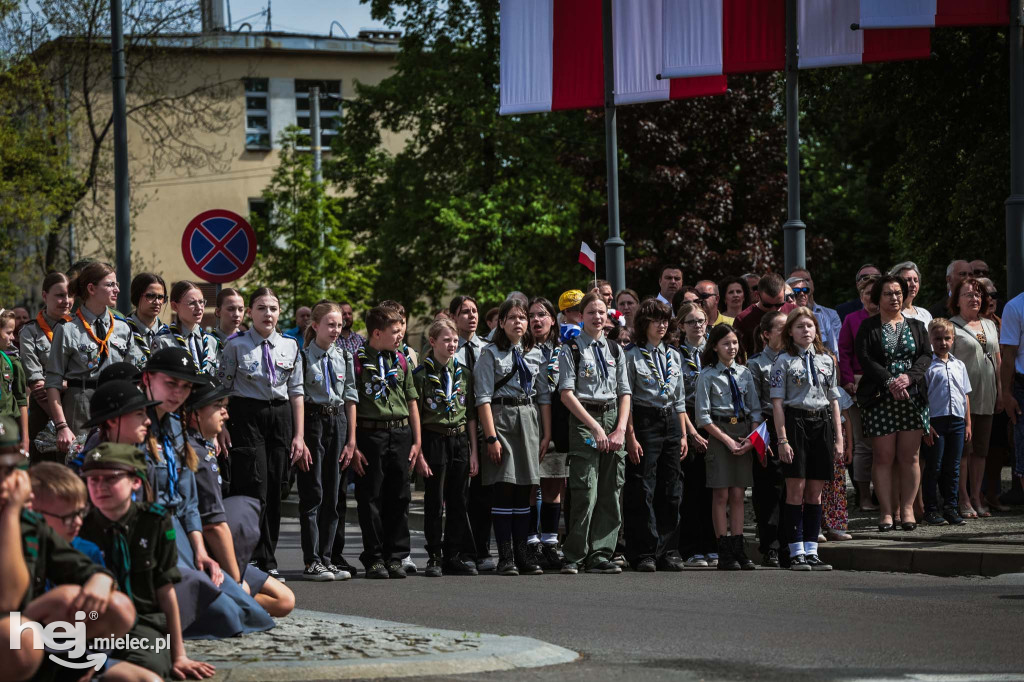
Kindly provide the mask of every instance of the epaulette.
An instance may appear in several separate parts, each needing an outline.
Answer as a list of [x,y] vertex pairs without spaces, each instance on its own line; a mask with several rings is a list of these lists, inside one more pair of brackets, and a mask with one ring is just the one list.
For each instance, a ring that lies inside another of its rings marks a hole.
[[112,312],[115,319],[122,321],[127,323],[128,321],[127,316],[115,309],[110,308],[111,312]]
[[181,416],[176,412],[171,412],[167,414],[172,418],[176,420],[181,421]]
[[45,522],[42,515],[34,511],[23,508],[21,512],[21,519],[26,522],[36,524]]
[[626,346],[625,346],[624,350],[628,351],[637,346],[636,345],[635,343],[631,343]]
[[144,510],[153,514],[161,517],[165,516],[169,514],[169,510],[163,505],[159,503],[153,502]]

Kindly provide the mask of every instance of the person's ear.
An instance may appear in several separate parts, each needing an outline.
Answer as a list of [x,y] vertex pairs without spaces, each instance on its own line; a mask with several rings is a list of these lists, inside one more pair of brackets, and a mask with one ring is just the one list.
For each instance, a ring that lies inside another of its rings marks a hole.
[[135,475],[132,480],[132,492],[138,492],[142,487],[142,479]]

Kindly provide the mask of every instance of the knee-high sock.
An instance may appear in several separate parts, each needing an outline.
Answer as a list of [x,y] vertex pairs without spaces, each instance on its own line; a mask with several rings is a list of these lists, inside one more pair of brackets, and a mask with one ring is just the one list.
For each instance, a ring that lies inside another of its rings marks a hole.
[[513,528],[513,510],[509,508],[492,507],[492,513],[493,523],[496,543],[500,546],[504,542],[509,542],[512,540]]
[[[784,534],[785,540],[789,545],[790,556],[795,556],[799,554],[804,554],[804,549],[803,540],[805,532],[804,527],[804,513],[801,505],[792,505],[788,503],[783,505],[783,528],[781,529]],[[816,532],[814,538],[818,538]]]
[[550,544],[556,544],[561,510],[561,505],[557,502],[543,502],[541,507],[540,516],[541,541]]
[[803,538],[806,554],[817,554],[817,541],[821,526],[822,512],[822,504],[814,504],[804,503],[803,508]]
[[532,500],[529,507],[528,522],[528,528],[527,539],[529,543],[539,542],[538,529],[539,516],[538,511],[538,505],[536,500]]
[[522,507],[513,509],[512,522],[512,536],[513,542],[517,544],[522,541],[526,541],[530,533],[530,509],[526,507]]

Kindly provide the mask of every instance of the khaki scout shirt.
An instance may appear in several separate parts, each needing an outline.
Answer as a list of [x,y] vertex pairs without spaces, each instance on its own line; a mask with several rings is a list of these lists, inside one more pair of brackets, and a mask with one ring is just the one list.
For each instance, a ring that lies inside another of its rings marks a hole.
[[419,398],[413,379],[413,368],[407,365],[404,370],[395,352],[377,350],[367,344],[356,351],[355,356],[359,365],[356,369],[356,389],[359,395],[359,401],[357,409],[357,424],[364,420],[381,421],[392,421],[404,419],[409,417],[408,403]]
[[[596,401],[609,401],[623,395],[630,395],[631,391],[626,370],[625,352],[620,349],[617,360],[605,336],[596,341],[583,330],[575,340],[580,350],[580,367],[576,367],[571,350],[571,342],[562,345],[559,360],[560,369],[558,383],[559,391],[573,390],[578,399]],[[597,347],[604,359],[605,372],[601,371]]]
[[625,350],[625,360],[627,367],[627,375],[632,393],[633,404],[643,406],[657,408],[672,407],[678,414],[686,411],[686,398],[679,353],[661,342],[656,348],[648,344],[643,347],[631,343]]
[[734,370],[734,377],[744,404],[740,412],[740,419],[749,419],[755,423],[761,421],[761,409],[756,387],[751,373],[745,366],[735,363],[728,369],[719,361],[713,366],[705,367],[699,375],[696,387],[695,406],[695,421],[698,428],[712,423],[712,416],[730,418],[736,417],[735,413],[732,394],[728,377],[729,370]]
[[784,406],[809,411],[815,411],[828,407],[831,401],[839,399],[837,367],[829,354],[816,354],[811,347],[795,356],[787,352],[780,354],[773,366],[771,376],[771,398],[782,398]]

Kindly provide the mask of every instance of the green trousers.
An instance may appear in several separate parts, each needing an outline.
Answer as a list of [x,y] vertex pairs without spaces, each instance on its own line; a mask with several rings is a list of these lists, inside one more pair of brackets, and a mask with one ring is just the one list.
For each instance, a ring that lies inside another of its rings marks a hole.
[[[585,443],[585,439],[593,439],[590,432],[576,417],[570,417],[570,438],[568,460],[568,486],[570,493],[569,529],[562,548],[566,561],[584,565],[585,569],[612,558],[621,521],[620,494],[624,483],[625,451],[600,452],[594,447]],[[614,430],[617,420],[617,409],[602,413],[587,410],[609,435]]]

